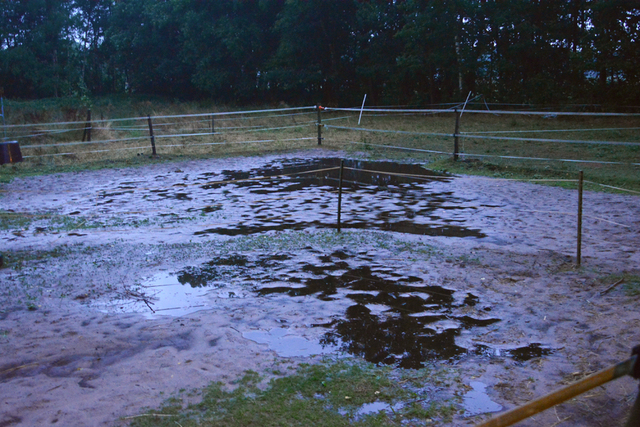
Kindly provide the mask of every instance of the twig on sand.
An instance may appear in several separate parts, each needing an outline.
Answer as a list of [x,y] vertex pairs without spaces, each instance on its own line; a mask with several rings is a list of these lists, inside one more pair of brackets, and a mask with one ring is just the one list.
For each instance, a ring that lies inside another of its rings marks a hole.
[[606,294],[622,283],[623,283],[625,279],[623,278],[618,281],[605,290],[601,292],[600,291],[600,295],[604,295]]
[[32,363],[23,365],[22,365],[4,370],[5,371],[0,371],[0,375],[12,372],[16,370],[39,365],[39,363],[37,362]]
[[155,310],[154,310],[146,299],[142,299],[144,302],[153,313],[155,314]]
[[[125,287],[125,295],[129,296],[130,297],[144,302],[151,311],[155,314],[155,311],[151,306],[149,302],[149,297],[144,294],[130,289]],[[153,302],[150,303],[153,304]]]

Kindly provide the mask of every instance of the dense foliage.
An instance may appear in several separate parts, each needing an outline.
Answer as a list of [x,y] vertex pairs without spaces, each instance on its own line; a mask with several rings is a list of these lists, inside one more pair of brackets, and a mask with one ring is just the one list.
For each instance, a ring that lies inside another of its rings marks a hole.
[[640,7],[635,0],[327,0],[1,0],[0,5],[0,84],[6,97],[23,98],[102,95],[126,92],[169,96],[182,99],[207,98],[225,102],[246,103],[282,102],[351,104],[367,93],[372,104],[431,104],[463,99],[470,90],[490,101],[525,103],[587,103],[632,104],[640,97]]

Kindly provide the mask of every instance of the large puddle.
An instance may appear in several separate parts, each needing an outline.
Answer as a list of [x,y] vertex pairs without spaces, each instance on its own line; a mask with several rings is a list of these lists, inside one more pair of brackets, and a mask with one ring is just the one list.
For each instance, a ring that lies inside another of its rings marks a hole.
[[[458,345],[460,335],[479,332],[501,320],[491,315],[491,307],[478,305],[480,296],[431,285],[427,275],[403,274],[378,254],[345,250],[324,254],[308,248],[296,253],[254,254],[233,254],[217,257],[204,264],[189,266],[171,274],[149,278],[140,285],[141,293],[150,299],[128,295],[101,308],[143,312],[150,316],[160,314],[182,315],[204,308],[215,308],[221,298],[314,298],[322,307],[323,323],[310,326],[322,331],[320,340],[312,342],[285,328],[242,332],[246,338],[266,344],[281,355],[307,355],[338,351],[360,356],[371,362],[417,369],[429,360],[451,360],[470,354],[486,357],[507,357],[520,361],[549,354],[550,350],[536,343],[523,347],[498,348],[478,343],[469,348]],[[172,211],[167,217],[177,219],[185,215],[199,216],[207,222],[195,234],[202,237],[215,234],[233,236],[279,230],[336,227],[340,158],[315,158],[277,160],[252,169],[200,173],[192,176],[182,171],[156,177],[157,188],[145,188],[137,181],[122,182],[118,188],[102,194],[98,202],[109,206],[126,204],[127,198],[137,197],[160,207],[166,202]],[[463,199],[446,190],[451,179],[416,165],[346,160],[343,171],[342,228],[366,228],[416,234],[483,238],[482,231],[465,226],[478,208],[475,201]]]
[[[174,273],[149,278],[140,285],[140,295],[126,295],[100,309],[143,312],[148,315],[165,314],[182,315],[201,309],[214,308],[220,298],[249,297],[256,298],[313,298],[322,305],[322,317],[331,321],[310,326],[322,330],[320,341],[312,342],[284,328],[243,332],[246,338],[265,344],[282,355],[304,355],[338,351],[360,356],[371,362],[418,369],[428,360],[450,360],[471,354],[488,357],[509,357],[519,361],[547,354],[550,350],[536,343],[526,347],[496,348],[481,344],[468,348],[457,344],[459,335],[473,333],[501,320],[491,315],[491,307],[479,306],[480,296],[431,285],[426,277],[400,272],[378,254],[344,250],[322,255],[309,248],[295,253],[257,254],[233,254],[217,257],[204,264],[186,267]],[[102,205],[124,205],[135,196],[160,207],[167,202],[171,209],[168,220],[186,215],[197,216],[212,224],[202,226],[196,235],[243,235],[277,230],[336,227],[340,159],[335,158],[277,160],[252,169],[201,173],[194,176],[179,170],[176,176],[162,175],[155,177],[159,188],[145,188],[135,181],[122,182],[118,188],[101,194],[97,202]],[[483,238],[484,232],[465,226],[477,208],[476,202],[461,198],[446,190],[450,178],[425,169],[417,165],[346,160],[343,169],[342,228],[383,230],[415,234]]]
[[[156,183],[160,188],[149,189],[133,181],[123,181],[116,189],[100,193],[95,205],[104,209],[116,209],[118,205],[133,203],[141,196],[145,203],[153,203],[156,207],[167,205],[174,212],[166,217],[167,222],[197,216],[203,219],[212,219],[214,223],[195,232],[199,237],[213,234],[234,236],[281,230],[336,227],[340,158],[316,158],[278,160],[250,170],[226,170],[192,176],[182,171],[185,177],[176,180],[176,176],[156,176]],[[344,160],[341,226],[347,229],[374,229],[415,234],[481,238],[486,236],[480,230],[466,227],[465,223],[477,208],[472,202],[455,196],[440,185],[452,179],[417,165],[353,160]]]
[[[463,334],[482,334],[484,328],[501,320],[491,315],[491,307],[481,302],[479,296],[428,284],[428,278],[403,274],[396,268],[375,261],[376,254],[340,250],[325,255],[309,248],[296,253],[256,254],[233,254],[217,257],[204,264],[187,267],[175,273],[156,276],[142,283],[138,289],[139,295],[130,296],[128,304],[124,299],[111,302],[111,310],[140,312],[149,315],[162,314],[181,315],[202,309],[215,308],[219,297],[264,298],[266,306],[272,296],[286,296],[302,302],[305,297],[320,301],[323,317],[332,319],[325,323],[308,325],[323,330],[319,342],[312,342],[285,328],[244,332],[244,337],[266,345],[283,356],[320,354],[337,351],[359,356],[371,362],[392,365],[404,368],[419,368],[428,360],[453,360],[466,355],[493,357],[508,357],[520,362],[552,352],[539,344],[509,348],[478,345],[469,348],[456,344],[456,338]],[[145,291],[150,297],[143,299]]]

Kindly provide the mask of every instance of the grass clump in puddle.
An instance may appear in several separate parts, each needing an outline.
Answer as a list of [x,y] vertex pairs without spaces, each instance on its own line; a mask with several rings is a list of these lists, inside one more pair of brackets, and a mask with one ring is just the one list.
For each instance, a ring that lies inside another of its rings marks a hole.
[[[424,381],[452,381],[449,373],[436,373],[427,368],[420,370],[399,372],[388,367],[379,367],[363,362],[340,362],[314,365],[301,365],[296,374],[271,380],[265,390],[259,386],[261,379],[257,373],[250,371],[237,383],[234,390],[228,392],[221,383],[212,384],[202,392],[202,402],[183,408],[179,400],[172,399],[159,411],[150,413],[135,419],[132,425],[137,427],[160,426],[284,426],[352,426],[390,426],[431,424],[435,421],[448,422],[457,410],[452,397],[448,399],[433,399],[426,390]],[[375,411],[365,411],[372,403],[377,403]]]

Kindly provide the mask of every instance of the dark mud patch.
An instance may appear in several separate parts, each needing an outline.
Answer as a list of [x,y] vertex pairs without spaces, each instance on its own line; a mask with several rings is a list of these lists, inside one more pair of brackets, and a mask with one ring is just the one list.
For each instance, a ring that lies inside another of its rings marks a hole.
[[[296,230],[311,228],[336,228],[336,206],[341,160],[336,158],[319,159],[279,162],[249,171],[223,171],[219,181],[213,181],[200,186],[212,194],[221,193],[221,197],[232,201],[235,208],[244,210],[238,223],[197,231],[196,235],[218,234],[230,236],[253,234],[271,231]],[[342,228],[363,229],[374,229],[413,234],[481,238],[486,236],[480,230],[466,228],[456,211],[466,211],[475,209],[450,192],[435,191],[429,188],[429,183],[447,181],[447,177],[425,169],[418,165],[402,164],[391,162],[370,162],[346,159],[343,174],[343,205]],[[270,196],[267,200],[255,196]],[[250,202],[246,204],[241,203],[248,198]],[[201,178],[211,177],[205,173]]]
[[[327,323],[310,325],[311,327],[327,329],[319,342],[321,346],[359,356],[370,362],[399,366],[405,368],[420,368],[427,361],[456,359],[467,355],[496,356],[501,350],[482,345],[466,348],[457,344],[455,339],[462,334],[480,330],[501,320],[487,315],[492,307],[482,303],[480,296],[429,284],[427,278],[414,275],[404,275],[392,267],[375,261],[379,254],[364,251],[357,253],[346,250],[338,250],[328,254],[320,254],[313,251],[303,251],[299,253],[253,254],[233,254],[217,257],[201,265],[187,267],[176,274],[177,281],[191,289],[222,289],[232,282],[252,292],[257,299],[283,295],[295,298],[314,298],[323,302],[323,313],[334,320]],[[270,331],[252,332],[244,336],[257,342],[270,344],[272,349],[281,354],[293,354],[293,340],[309,350],[309,354],[324,354],[302,338],[289,335],[284,328]],[[501,351],[501,355],[520,361],[549,354],[551,350],[534,345]]]
[[[160,215],[152,219],[167,224],[188,220],[206,221],[202,228],[193,232],[197,236],[221,235],[228,236],[247,235],[272,231],[336,228],[337,204],[341,158],[312,158],[276,160],[248,170],[226,170],[185,175],[179,182],[157,178],[152,188],[125,181],[99,191],[96,197],[77,204],[86,216],[96,212],[116,214],[126,206],[131,208],[124,215],[134,218],[162,209],[170,209],[175,218]],[[484,232],[467,224],[478,208],[476,202],[456,195],[446,186],[453,178],[425,169],[419,165],[353,160],[345,160],[343,174],[342,229],[372,229],[422,235],[485,238]]]

